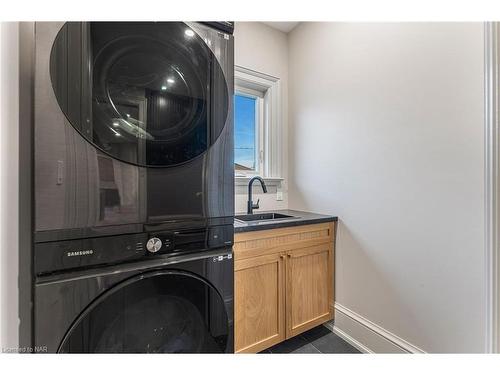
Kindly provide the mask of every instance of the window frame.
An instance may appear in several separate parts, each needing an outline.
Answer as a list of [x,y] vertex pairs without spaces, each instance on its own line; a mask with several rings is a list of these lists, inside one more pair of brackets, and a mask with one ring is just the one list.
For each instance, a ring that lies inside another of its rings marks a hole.
[[259,168],[255,171],[235,171],[235,179],[236,185],[245,185],[251,177],[258,175],[264,178],[269,185],[279,185],[283,179],[283,155],[284,147],[283,142],[282,119],[281,88],[279,78],[247,68],[235,65],[235,93],[247,94],[251,96],[259,96],[259,112],[260,120],[258,126],[258,147],[259,151],[257,157]]

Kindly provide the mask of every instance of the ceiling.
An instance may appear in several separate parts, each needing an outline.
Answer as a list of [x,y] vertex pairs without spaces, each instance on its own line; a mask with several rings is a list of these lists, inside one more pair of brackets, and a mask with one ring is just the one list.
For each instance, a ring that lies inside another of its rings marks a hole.
[[273,28],[281,31],[287,33],[294,29],[299,23],[300,22],[261,22]]

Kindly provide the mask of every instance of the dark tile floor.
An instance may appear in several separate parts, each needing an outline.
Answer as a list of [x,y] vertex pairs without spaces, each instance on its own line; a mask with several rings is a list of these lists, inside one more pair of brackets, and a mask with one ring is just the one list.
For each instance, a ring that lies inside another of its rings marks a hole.
[[302,353],[314,353],[318,354],[323,353],[359,353],[361,352],[325,327],[321,325],[276,345],[261,352],[262,354],[287,353],[297,354]]

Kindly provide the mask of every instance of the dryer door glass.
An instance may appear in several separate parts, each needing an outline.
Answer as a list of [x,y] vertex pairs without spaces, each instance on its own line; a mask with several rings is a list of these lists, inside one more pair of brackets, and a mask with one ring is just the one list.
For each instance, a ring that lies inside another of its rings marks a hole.
[[84,312],[67,333],[58,352],[73,353],[211,353],[226,352],[229,332],[229,324],[223,299],[213,287],[201,278],[187,273],[171,271],[159,271],[141,275],[123,282],[100,297]]
[[211,48],[217,42],[212,38],[220,38],[218,33],[207,32],[197,26],[179,22],[73,22],[64,24],[54,42],[50,59],[50,69],[52,84],[56,98],[69,123],[89,141],[103,151],[118,159],[135,165],[161,167],[181,164],[203,154],[216,140],[224,127],[228,112],[228,89],[223,71]]

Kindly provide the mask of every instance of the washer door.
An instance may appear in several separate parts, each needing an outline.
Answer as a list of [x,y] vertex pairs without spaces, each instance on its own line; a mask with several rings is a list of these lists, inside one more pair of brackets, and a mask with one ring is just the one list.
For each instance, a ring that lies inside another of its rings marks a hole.
[[170,270],[151,272],[134,277],[119,284],[98,298],[85,310],[68,331],[59,348],[59,352],[68,353],[211,353],[226,352],[229,332],[229,323],[222,297],[209,283],[193,274]]
[[218,138],[225,124],[229,106],[228,87],[222,70],[209,45],[211,41],[206,37],[202,38],[188,24],[180,22],[73,22],[64,24],[54,42],[50,59],[50,70],[52,85],[59,105],[71,125],[96,147],[117,159],[140,166],[159,167],[178,165],[203,154]]

